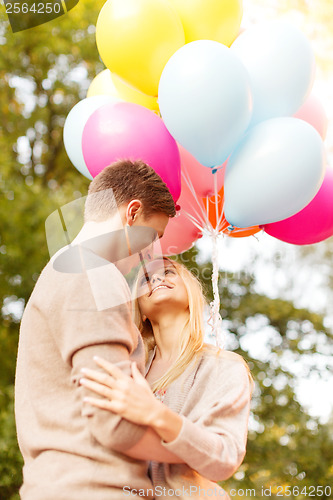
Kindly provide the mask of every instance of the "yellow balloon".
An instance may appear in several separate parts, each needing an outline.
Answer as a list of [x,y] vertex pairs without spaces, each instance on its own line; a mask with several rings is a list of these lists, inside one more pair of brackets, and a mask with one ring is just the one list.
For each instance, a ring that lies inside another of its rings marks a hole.
[[231,45],[238,35],[243,13],[243,4],[242,0],[169,0],[170,5],[172,5],[178,13],[182,21],[185,33],[186,43],[198,40],[205,39],[217,41],[227,46]]
[[117,98],[121,99],[117,90],[114,84],[111,76],[111,72],[107,69],[106,69],[97,74],[96,76],[92,81],[88,89],[87,97],[91,97],[97,95],[110,95]]
[[144,93],[132,86],[128,84],[122,79],[116,75],[112,73],[112,79],[115,86],[120,95],[124,100],[138,104],[158,113],[159,111],[159,106],[157,101],[157,97],[150,96]]
[[117,76],[113,74],[107,69],[105,69],[94,78],[90,85],[87,94],[87,98],[96,95],[110,95],[121,100],[138,104],[147,108],[157,113],[159,112],[159,108],[156,97],[149,96],[129,85]]
[[100,12],[96,27],[96,38],[98,50],[103,61],[108,68],[128,83],[147,95],[157,96],[160,77],[165,65],[174,52],[184,45],[185,41],[184,29],[178,15],[167,0],[107,0]]

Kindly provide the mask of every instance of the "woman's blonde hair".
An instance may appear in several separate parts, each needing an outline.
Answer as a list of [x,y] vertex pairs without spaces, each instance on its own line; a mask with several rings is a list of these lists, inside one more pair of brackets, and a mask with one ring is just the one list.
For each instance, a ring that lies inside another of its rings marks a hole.
[[[189,312],[188,319],[179,335],[180,347],[180,352],[178,357],[164,375],[153,384],[153,391],[164,389],[180,376],[195,356],[202,352],[205,348],[204,341],[204,334],[203,313],[206,302],[203,292],[202,286],[198,279],[183,265],[173,260],[164,257],[163,261],[171,264],[182,279],[188,294],[189,308]],[[156,344],[151,324],[149,320],[142,321],[142,317],[139,306],[137,294],[139,277],[134,290],[134,321],[140,332],[144,342],[146,353],[146,362],[150,352],[154,349]]]
[[[205,344],[204,339],[205,334],[204,330],[203,315],[204,309],[207,304],[201,284],[197,277],[182,264],[163,256],[163,261],[172,265],[182,279],[188,294],[189,308],[189,316],[179,336],[180,344],[180,352],[178,357],[164,375],[154,382],[152,386],[153,392],[167,388],[170,384],[180,376],[195,357],[199,359],[200,355],[205,351],[210,351],[218,357],[222,355],[227,358],[243,363],[247,369],[250,382],[251,393],[253,388],[253,381],[248,364],[243,357],[235,353],[223,350],[212,345]],[[138,298],[138,290],[139,282],[142,277],[140,272],[133,290],[134,321],[142,336],[145,348],[146,358],[147,363],[149,355],[156,345],[152,327],[149,320],[142,321],[142,316],[139,305]]]

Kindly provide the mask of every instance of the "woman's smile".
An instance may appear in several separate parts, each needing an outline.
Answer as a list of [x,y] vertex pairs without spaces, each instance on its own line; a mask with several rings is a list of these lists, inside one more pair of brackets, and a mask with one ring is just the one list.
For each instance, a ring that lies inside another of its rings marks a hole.
[[150,296],[156,291],[162,288],[171,289],[172,287],[165,284],[160,284],[154,287],[149,295]]

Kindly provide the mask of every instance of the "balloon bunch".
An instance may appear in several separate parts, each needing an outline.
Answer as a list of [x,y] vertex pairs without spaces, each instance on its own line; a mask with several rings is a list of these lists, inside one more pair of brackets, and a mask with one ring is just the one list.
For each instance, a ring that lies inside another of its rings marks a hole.
[[315,59],[309,42],[301,32],[285,22],[270,22],[240,31],[243,0],[107,0],[100,12],[96,28],[96,41],[100,56],[107,68],[97,75],[90,85],[87,98],[77,104],[68,115],[64,130],[65,147],[72,162],[83,175],[92,178],[113,161],[122,158],[140,159],[151,165],[160,175],[181,207],[180,213],[169,224],[161,242],[164,253],[170,255],[184,252],[205,232],[212,236],[212,246],[214,303],[212,309],[213,327],[217,333],[220,320],[219,314],[217,240],[222,233],[235,238],[252,235],[262,229],[272,236],[296,244],[314,243],[333,235],[333,172],[326,169],[323,140],[327,130],[327,117],[321,104],[311,93],[315,72]]

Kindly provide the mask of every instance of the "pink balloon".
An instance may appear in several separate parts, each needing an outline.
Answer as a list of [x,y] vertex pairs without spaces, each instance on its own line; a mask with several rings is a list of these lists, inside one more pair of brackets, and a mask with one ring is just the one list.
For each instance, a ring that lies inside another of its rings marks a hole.
[[310,93],[310,95],[305,102],[293,117],[301,119],[307,122],[315,128],[321,136],[324,141],[326,137],[328,125],[328,120],[326,112],[324,107],[320,100],[314,95]]
[[182,183],[182,188],[180,197],[178,201],[181,208],[176,217],[170,220],[163,236],[159,241],[164,255],[173,255],[181,253],[187,250],[192,246],[193,242],[202,236],[201,232],[193,223],[188,216],[187,213],[191,213],[192,209],[192,203],[198,203],[187,186]]
[[[212,169],[202,165],[182,146],[178,144],[181,160],[182,178],[182,185],[185,185],[185,178],[189,178],[198,197],[211,197],[214,193],[214,177],[212,171]],[[216,172],[217,180],[217,193],[221,189],[224,179],[225,168]],[[228,162],[226,161],[224,165]]]
[[153,112],[139,105],[125,102],[120,102],[104,105],[91,115],[84,128],[82,138],[82,149],[85,162],[93,178],[104,168],[119,159],[142,160],[152,167],[160,176],[167,185],[175,201],[179,198],[181,187],[180,155],[176,142],[166,128],[162,120]]
[[274,223],[262,226],[266,233],[276,238],[285,242],[300,245],[304,245],[316,243],[324,240],[333,235],[333,169],[327,168],[323,182],[318,192],[311,202],[302,210],[296,214],[284,220]]

